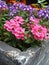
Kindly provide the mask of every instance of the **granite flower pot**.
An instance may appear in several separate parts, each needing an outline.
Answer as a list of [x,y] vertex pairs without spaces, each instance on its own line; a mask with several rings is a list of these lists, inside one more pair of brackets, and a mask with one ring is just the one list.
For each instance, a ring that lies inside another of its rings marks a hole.
[[19,49],[15,48],[12,47],[3,42],[0,41],[0,65],[4,65],[2,64],[7,65],[49,65],[49,43],[47,42],[45,42],[43,47],[33,48],[29,47],[31,48],[29,48],[25,51],[21,52]]

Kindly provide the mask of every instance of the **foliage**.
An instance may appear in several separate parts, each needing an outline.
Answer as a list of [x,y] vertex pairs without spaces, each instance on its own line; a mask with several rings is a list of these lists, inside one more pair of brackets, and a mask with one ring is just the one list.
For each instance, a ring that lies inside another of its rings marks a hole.
[[[24,4],[14,4],[8,8],[11,8],[7,10],[0,10],[0,41],[3,41],[9,44],[22,50],[26,50],[28,48],[32,46],[32,47],[36,46],[35,47],[37,46],[41,46],[41,41],[42,43],[45,39],[48,40],[49,38],[49,31],[48,33],[49,26],[49,19],[46,19],[38,17],[38,12],[40,12],[36,10],[29,5],[30,6],[28,6]],[[9,15],[10,13],[10,17]],[[48,37],[47,35],[48,34]]]
[[43,8],[46,7],[47,2],[45,1],[47,0],[38,0],[38,4]]
[[7,37],[7,33],[8,33],[4,28],[5,21],[8,20],[9,20],[8,14],[8,10],[0,10],[0,41],[5,41],[6,37]]

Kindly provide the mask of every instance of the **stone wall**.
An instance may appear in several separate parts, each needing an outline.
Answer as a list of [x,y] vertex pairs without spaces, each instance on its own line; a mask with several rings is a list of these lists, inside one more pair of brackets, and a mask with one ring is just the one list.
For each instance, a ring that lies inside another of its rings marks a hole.
[[3,42],[0,41],[0,65],[49,65],[49,42],[45,42],[43,46],[44,47],[39,48],[41,47],[35,48],[30,48],[25,51],[22,52],[18,49],[12,47]]

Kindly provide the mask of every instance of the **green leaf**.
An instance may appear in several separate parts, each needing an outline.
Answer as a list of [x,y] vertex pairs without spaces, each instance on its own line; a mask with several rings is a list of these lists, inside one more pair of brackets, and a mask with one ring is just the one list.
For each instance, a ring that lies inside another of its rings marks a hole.
[[27,24],[29,20],[28,19],[27,17],[25,21]]
[[24,39],[27,39],[27,36],[25,36]]
[[49,3],[45,1],[47,0],[38,0],[38,4],[40,7],[45,8],[47,3]]
[[25,43],[31,43],[30,40],[31,39],[27,39],[26,41],[25,39]]
[[41,3],[45,1],[46,0],[38,0],[38,3]]
[[30,37],[24,40],[25,42],[25,43],[29,44],[34,42],[34,41],[33,37]]
[[8,41],[10,39],[8,37],[4,39],[4,42]]

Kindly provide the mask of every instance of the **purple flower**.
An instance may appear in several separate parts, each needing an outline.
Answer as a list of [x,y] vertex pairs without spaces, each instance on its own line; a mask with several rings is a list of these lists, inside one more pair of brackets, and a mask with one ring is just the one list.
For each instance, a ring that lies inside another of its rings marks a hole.
[[8,6],[5,1],[0,1],[0,9],[4,8],[7,9],[8,9]]
[[47,6],[46,9],[39,10],[38,13],[38,17],[40,18],[49,19],[49,6]]
[[34,18],[33,12],[31,11],[36,10],[29,5],[27,5],[20,3],[16,3],[12,5],[11,4],[9,11],[10,9],[10,15],[12,16],[19,13],[20,10],[24,12],[27,12],[26,16],[33,16]]

